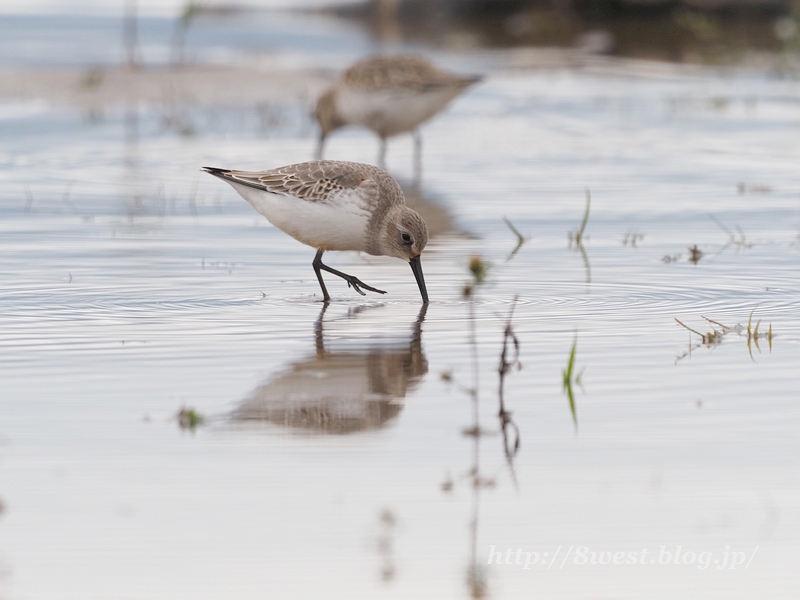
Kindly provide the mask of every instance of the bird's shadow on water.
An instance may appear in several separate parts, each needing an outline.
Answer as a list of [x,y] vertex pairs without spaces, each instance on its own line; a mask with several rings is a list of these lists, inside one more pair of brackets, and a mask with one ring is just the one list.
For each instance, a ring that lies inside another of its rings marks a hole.
[[421,187],[416,183],[400,178],[396,178],[403,191],[407,205],[420,214],[425,222],[431,239],[442,236],[452,236],[472,238],[477,236],[460,228],[455,216],[449,206],[449,198],[444,198]]
[[[241,402],[229,417],[235,423],[269,423],[298,431],[321,434],[346,434],[383,427],[402,412],[404,398],[417,387],[428,371],[428,363],[422,348],[421,336],[427,305],[423,305],[412,325],[410,339],[398,339],[397,334],[370,338],[366,343],[362,340],[337,338],[335,350],[325,339],[325,315],[329,306],[326,302],[322,307],[313,329],[313,351],[303,358],[288,363],[270,376]],[[355,320],[364,312],[379,307],[366,305],[350,309],[344,319]]]

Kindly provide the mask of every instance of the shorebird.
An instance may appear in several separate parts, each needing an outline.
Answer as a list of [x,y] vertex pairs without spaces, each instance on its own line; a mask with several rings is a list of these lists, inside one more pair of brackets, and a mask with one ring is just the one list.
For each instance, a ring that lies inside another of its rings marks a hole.
[[387,138],[403,133],[413,132],[415,144],[415,170],[418,176],[421,169],[421,148],[422,142],[418,127],[445,108],[448,103],[481,78],[477,76],[464,77],[440,70],[426,59],[412,55],[373,56],[357,62],[345,71],[334,85],[323,93],[317,101],[316,116],[321,128],[316,157],[321,160],[326,138],[332,132],[347,125],[359,125],[369,128],[379,136],[381,141],[378,162],[379,166],[384,166]]
[[320,271],[326,271],[343,279],[361,295],[366,295],[362,289],[382,294],[386,292],[367,285],[357,278],[322,264],[322,254],[327,251],[362,251],[372,255],[388,255],[409,261],[424,303],[429,302],[419,256],[427,244],[428,232],[425,223],[418,213],[406,206],[402,188],[385,170],[370,165],[339,161],[313,161],[255,172],[203,167],[202,170],[229,183],[250,205],[276,227],[302,243],[316,248],[317,252],[312,264],[326,303],[331,300]]

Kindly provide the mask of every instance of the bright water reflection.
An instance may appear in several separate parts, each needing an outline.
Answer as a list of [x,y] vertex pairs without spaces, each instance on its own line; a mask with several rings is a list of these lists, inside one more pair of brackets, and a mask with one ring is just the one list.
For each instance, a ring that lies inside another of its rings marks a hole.
[[[399,344],[393,337],[383,343],[379,335],[370,339],[368,345],[332,349],[326,348],[324,336],[324,317],[329,304],[324,303],[314,327],[314,354],[284,367],[252,392],[232,414],[232,420],[245,422],[260,421],[327,434],[348,433],[383,427],[400,414],[406,395],[414,390],[428,371],[428,364],[422,349],[421,328],[428,305],[423,305],[413,325],[413,335],[407,344]],[[360,312],[380,307],[366,305],[349,310],[347,318],[356,318]]]

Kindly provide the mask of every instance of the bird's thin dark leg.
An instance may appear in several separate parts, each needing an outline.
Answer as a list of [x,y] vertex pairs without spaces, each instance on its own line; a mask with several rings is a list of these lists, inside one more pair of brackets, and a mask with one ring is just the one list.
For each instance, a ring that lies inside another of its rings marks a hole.
[[323,302],[327,303],[330,301],[330,297],[325,285],[321,272],[321,268],[325,266],[321,263],[321,258],[324,251],[319,249],[312,264],[323,293]]
[[387,141],[385,137],[380,137],[380,145],[378,157],[377,162],[379,167],[385,168],[385,160],[387,145]]
[[357,278],[332,268],[322,263],[321,258],[324,250],[319,249],[312,264],[323,292],[323,302],[330,302],[330,297],[325,286],[321,273],[321,269],[342,278],[361,295],[366,295],[361,288],[384,295],[386,292],[375,288],[366,284]]
[[413,131],[414,147],[414,188],[418,190],[421,182],[422,172],[422,137],[418,128]]

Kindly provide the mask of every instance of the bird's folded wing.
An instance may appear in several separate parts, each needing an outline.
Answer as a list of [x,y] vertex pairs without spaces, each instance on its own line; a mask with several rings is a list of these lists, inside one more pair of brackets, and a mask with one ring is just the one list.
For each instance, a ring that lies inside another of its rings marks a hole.
[[366,200],[378,197],[379,191],[377,183],[365,174],[356,172],[332,161],[325,161],[320,163],[305,163],[298,165],[291,165],[272,170],[259,172],[229,171],[229,175],[232,180],[260,187],[269,192],[283,194],[312,202],[328,202],[335,198],[355,193]]

